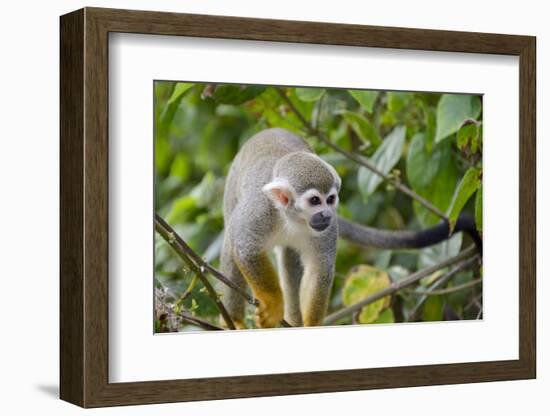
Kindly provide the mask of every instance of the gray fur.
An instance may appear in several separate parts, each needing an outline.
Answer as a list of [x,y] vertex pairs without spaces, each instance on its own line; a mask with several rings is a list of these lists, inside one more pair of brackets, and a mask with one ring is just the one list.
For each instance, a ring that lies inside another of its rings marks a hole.
[[[230,315],[232,320],[244,327],[243,318],[244,320],[245,299],[234,290],[225,285],[220,285],[223,302]],[[220,268],[224,274],[230,278],[235,283],[245,291],[247,287],[247,284],[237,265],[236,265],[232,256],[230,248],[228,247],[229,241],[228,239],[224,239],[223,245],[220,258]],[[224,324],[223,318],[220,323]]]
[[336,248],[338,233],[338,227],[335,221],[332,226],[323,235],[311,239],[312,249],[304,253],[303,260],[305,268],[301,283],[300,298],[302,315],[305,326],[317,326],[322,325],[325,314],[328,307],[329,299],[333,283],[335,268]]
[[[290,205],[283,215],[261,188],[276,178],[284,178],[298,195],[312,187],[326,194],[333,187],[339,188],[340,180],[333,169],[314,154],[302,138],[284,129],[269,129],[256,134],[242,147],[232,164],[226,182],[224,196],[224,208],[225,232],[220,265],[222,273],[241,286],[246,283],[236,263],[244,270],[252,271],[255,288],[263,293],[280,292],[279,283],[268,279],[270,273],[262,271],[262,254],[279,244],[278,235],[284,234],[286,218],[297,219],[300,209]],[[282,248],[279,274],[283,288],[285,305],[285,317],[295,325],[312,323],[321,324],[325,313],[334,271],[335,248],[337,236],[337,222],[333,221],[329,229],[317,236],[287,236],[289,242]],[[232,317],[238,321],[243,322],[245,304],[231,289],[223,288],[222,300]],[[302,273],[307,279],[311,294],[303,292]],[[301,316],[304,314],[315,314],[316,316]],[[304,306],[299,300],[304,297]]]
[[303,326],[303,323],[300,306],[300,285],[303,272],[303,267],[301,262],[300,255],[296,250],[288,247],[284,247],[277,253],[279,273],[283,291],[285,303],[285,320],[293,326]]
[[[269,129],[256,134],[241,149],[232,164],[227,179],[224,194],[224,208],[225,232],[220,265],[221,271],[241,287],[252,286],[265,297],[265,303],[282,303],[283,296],[286,307],[283,315],[294,325],[321,325],[327,306],[333,280],[337,235],[357,244],[388,248],[424,247],[445,240],[448,236],[448,223],[442,223],[435,227],[417,232],[380,230],[355,224],[341,218],[334,220],[326,230],[319,234],[310,233],[305,223],[303,228],[288,227],[288,223],[299,224],[307,213],[292,199],[282,211],[264,191],[263,186],[285,180],[296,198],[312,188],[325,195],[333,188],[340,189],[340,179],[334,169],[315,155],[302,138],[284,129]],[[245,304],[242,298],[229,288],[222,286],[222,299],[230,314],[238,323],[242,325]],[[265,254],[275,246],[281,246],[279,257],[279,282]],[[263,318],[274,311],[282,318],[282,309],[273,308],[265,310],[266,305],[260,305],[258,315]],[[457,224],[456,230],[472,228],[471,222],[461,217]],[[269,326],[276,324],[273,320],[268,322]]]
[[[310,152],[302,152],[290,153],[281,158],[276,164],[274,168],[274,176],[290,178],[290,183],[297,193],[301,194],[310,189],[314,188],[319,190],[324,193],[328,193],[335,184],[334,176],[328,168],[319,163],[319,157]],[[313,179],[310,173],[315,172],[315,176]]]

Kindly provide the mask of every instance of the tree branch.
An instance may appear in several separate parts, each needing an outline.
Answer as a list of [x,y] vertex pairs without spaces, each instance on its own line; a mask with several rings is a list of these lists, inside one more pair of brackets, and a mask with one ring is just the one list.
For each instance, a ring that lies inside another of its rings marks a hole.
[[[197,266],[188,256],[189,251],[192,251],[166,222],[155,213],[155,227],[157,231],[167,242],[192,271],[198,276],[207,290],[210,296],[215,303],[218,309],[229,329],[233,330],[236,329],[234,324],[230,316],[215,290],[204,274],[204,267]],[[181,245],[182,241],[185,245]]]
[[176,301],[176,305],[180,304],[189,297],[195,287],[198,277],[195,273],[191,282],[187,288],[181,296]]
[[[242,296],[251,304],[257,307],[261,304],[257,299],[253,297],[236,285],[219,271],[211,266],[192,250],[192,248],[181,238],[173,228],[162,219],[159,215],[155,213],[155,227],[159,233],[190,268],[200,278],[206,280],[207,284],[213,289],[209,282],[204,276],[204,271],[207,271],[220,281],[234,290]],[[227,324],[226,314],[230,321],[231,319],[217,294],[214,290],[215,298],[213,298]],[[287,327],[293,327],[283,319],[280,326]],[[229,329],[235,329],[234,325],[231,321],[233,328],[228,324]]]
[[441,295],[448,294],[463,290],[481,283],[483,279],[480,278],[455,286],[443,289],[423,290],[411,290],[410,293],[414,295],[424,295],[428,296]]
[[[181,310],[180,304],[183,300],[183,296],[178,299],[176,294],[170,289],[158,282],[161,287],[159,288],[155,288],[155,311],[162,328],[163,324],[168,331],[159,331],[162,332],[177,332],[177,328],[173,324],[170,324],[174,316],[179,321],[184,321],[188,323],[202,328],[208,330],[224,330],[224,328],[215,325],[207,321],[197,317],[185,311]],[[174,299],[175,303],[173,304],[166,301],[166,297]],[[198,279],[198,275],[194,275],[193,279],[194,283]],[[188,288],[185,293],[191,293]],[[171,329],[176,329],[176,331],[172,331]]]
[[275,87],[279,94],[285,101],[289,107],[298,118],[309,134],[316,137],[321,141],[334,150],[347,158],[368,169],[379,176],[385,181],[393,186],[400,191],[416,201],[424,207],[429,210],[442,219],[448,222],[447,216],[440,210],[428,201],[397,180],[387,175],[381,171],[367,159],[346,150],[335,144],[316,128],[312,126],[296,107],[281,87]]
[[[394,293],[417,282],[421,279],[441,269],[457,263],[475,254],[476,250],[475,245],[468,248],[456,256],[429,267],[416,272],[397,282],[392,283],[389,287],[374,294],[361,301],[340,310],[328,316],[324,321],[324,325],[332,325],[340,319],[349,315],[378,300]],[[479,258],[477,254],[469,260],[473,262]]]
[[220,281],[234,290],[251,304],[255,306],[259,306],[259,301],[235,284],[216,269],[211,266],[192,250],[190,246],[175,232],[172,227],[168,224],[157,214],[155,214],[155,224],[159,223],[161,227],[169,232],[177,242],[182,252],[191,259],[198,267],[207,271]]
[[[436,290],[442,287],[454,277],[454,275],[470,266],[472,264],[477,260],[477,257],[473,257],[473,258],[459,263],[455,266],[449,271],[438,278],[428,289],[427,291]],[[411,321],[415,316],[418,311],[428,298],[428,295],[424,294],[418,301],[412,310],[406,318],[407,321]]]
[[176,314],[178,316],[184,321],[188,323],[202,328],[206,330],[224,330],[224,329],[218,326],[211,324],[211,323],[196,317],[188,313],[184,312],[180,312]]

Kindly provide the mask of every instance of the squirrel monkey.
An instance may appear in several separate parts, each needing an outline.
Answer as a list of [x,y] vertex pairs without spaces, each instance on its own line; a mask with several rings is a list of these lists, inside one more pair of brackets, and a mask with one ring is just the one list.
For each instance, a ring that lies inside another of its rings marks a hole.
[[[276,327],[283,318],[293,326],[321,326],[325,316],[333,281],[337,240],[339,236],[356,243],[384,248],[423,247],[449,238],[449,227],[445,222],[427,230],[417,232],[403,231],[386,231],[358,225],[338,217],[336,211],[341,180],[334,168],[317,156],[302,138],[284,129],[275,128],[259,132],[243,146],[235,158],[229,171],[224,192],[224,211],[225,229],[220,268],[225,275],[244,289],[248,286],[260,303],[256,311],[256,324],[260,327]],[[238,328],[244,328],[244,299],[231,289],[224,286],[222,300]],[[461,215],[455,227],[455,231],[467,230],[480,246],[480,242],[472,218]],[[267,255],[272,250],[276,251],[278,275]]]

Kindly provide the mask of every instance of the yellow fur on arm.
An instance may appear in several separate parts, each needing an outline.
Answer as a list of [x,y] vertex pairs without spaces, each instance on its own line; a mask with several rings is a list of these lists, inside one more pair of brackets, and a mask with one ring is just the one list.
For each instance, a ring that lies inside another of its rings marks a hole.
[[266,254],[259,254],[254,258],[244,262],[236,256],[234,256],[235,262],[252,290],[254,295],[260,302],[256,312],[256,321],[257,325],[263,328],[269,328],[278,326],[284,315],[284,305],[282,292],[279,284],[278,277],[269,259]]

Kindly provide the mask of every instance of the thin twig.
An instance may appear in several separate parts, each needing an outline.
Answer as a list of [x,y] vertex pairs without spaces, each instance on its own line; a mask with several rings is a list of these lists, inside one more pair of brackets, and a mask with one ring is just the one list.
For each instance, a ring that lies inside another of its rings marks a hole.
[[234,290],[251,304],[255,306],[259,306],[259,301],[245,291],[226,277],[216,269],[211,266],[192,250],[190,246],[173,230],[171,226],[164,221],[158,214],[155,214],[155,223],[160,223],[160,225],[171,233],[185,254],[190,258],[201,268],[213,275],[217,279]]
[[326,93],[327,92],[323,92],[321,95],[317,104],[317,107],[316,116],[313,124],[312,127],[317,130],[319,129],[319,125],[322,107],[323,101],[325,97]]
[[229,329],[234,330],[236,328],[228,312],[222,302],[221,302],[217,293],[204,274],[204,268],[195,264],[188,256],[189,252],[180,242],[181,238],[176,234],[174,230],[157,215],[155,215],[155,227],[157,231],[167,242],[178,255],[186,264],[200,279],[207,290],[210,296],[215,303],[226,324]]
[[343,155],[349,159],[370,170],[381,177],[385,181],[400,191],[416,201],[442,219],[448,222],[447,216],[440,210],[428,201],[397,180],[387,175],[368,160],[344,149],[335,144],[330,140],[320,131],[312,126],[296,107],[281,87],[276,87],[277,91],[285,101],[289,107],[298,118],[310,135],[314,136],[337,152]]
[[328,316],[324,321],[324,325],[332,325],[340,319],[349,315],[378,300],[394,293],[417,282],[421,279],[441,269],[457,263],[473,255],[476,251],[475,244],[457,255],[439,263],[416,272],[397,282],[392,283],[389,287],[374,294],[361,301],[340,310]]
[[475,306],[479,307],[480,305],[479,300],[480,302],[482,294],[480,293],[479,295],[475,297],[464,307],[464,311],[466,311]]
[[[454,275],[468,267],[473,264],[477,259],[476,255],[470,259],[463,262],[459,263],[455,266],[448,272],[437,278],[437,279],[428,289],[428,291],[436,290],[442,287],[452,279]],[[428,298],[427,294],[423,294],[409,314],[408,313],[407,321],[413,320],[417,313]]]
[[[225,329],[211,323],[186,312],[177,307],[179,303],[183,300],[183,296],[178,299],[176,294],[169,288],[161,284],[161,288],[155,288],[155,308],[159,307],[162,308],[161,315],[165,315],[172,314],[181,320],[193,325],[200,327],[207,330],[223,330]],[[165,297],[169,297],[173,299],[177,299],[175,304],[170,304],[165,301]],[[194,275],[193,282],[198,279],[197,275]],[[190,293],[189,287],[185,293]],[[162,321],[162,317],[158,319]],[[160,304],[156,303],[160,301]]]
[[184,321],[188,323],[202,328],[208,330],[224,330],[223,328],[210,323],[185,312],[180,312],[176,315],[178,316]]
[[199,277],[195,274],[191,282],[187,288],[181,296],[177,299],[176,304],[177,305],[181,304],[187,297],[189,297],[196,284],[196,282],[198,278]]
[[476,320],[479,320],[481,318],[482,312],[483,311],[482,307],[480,307],[478,312],[476,316]]
[[[211,266],[192,250],[190,246],[183,240],[173,228],[162,219],[159,215],[155,213],[155,226],[161,235],[195,273],[196,269],[200,273],[196,273],[200,278],[203,271],[207,271],[220,281],[234,290],[242,296],[251,304],[257,307],[261,304],[258,300],[244,291],[216,269]],[[223,315],[227,313],[216,292],[216,303],[221,306],[220,311]],[[284,327],[292,327],[288,322],[283,319],[280,323]]]
[[425,290],[418,290],[420,289],[411,290],[409,293],[416,295],[423,295],[430,296],[439,295],[443,295],[452,293],[466,289],[481,283],[483,279],[479,278],[469,282],[455,286],[443,289]]

